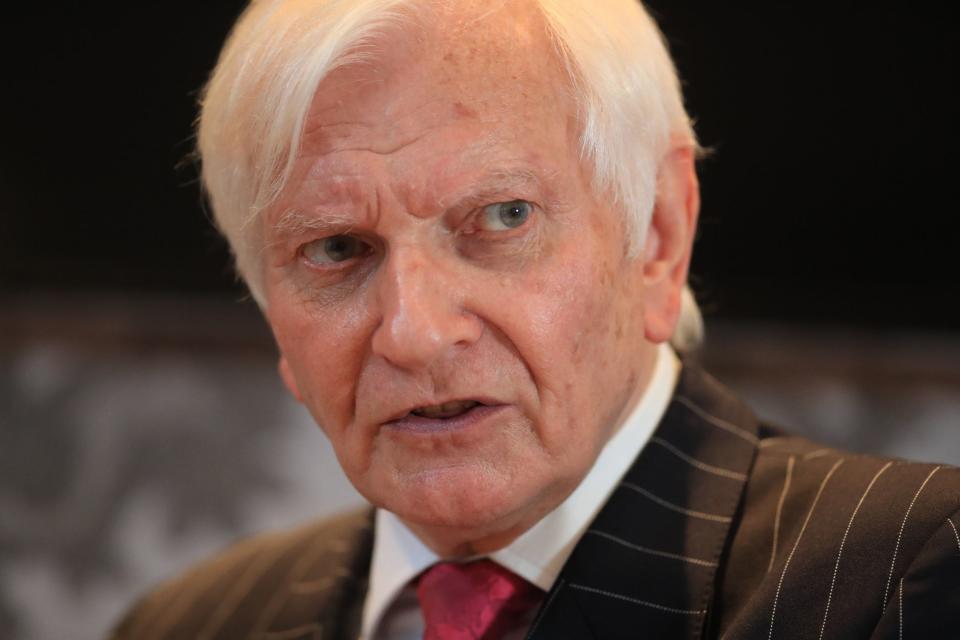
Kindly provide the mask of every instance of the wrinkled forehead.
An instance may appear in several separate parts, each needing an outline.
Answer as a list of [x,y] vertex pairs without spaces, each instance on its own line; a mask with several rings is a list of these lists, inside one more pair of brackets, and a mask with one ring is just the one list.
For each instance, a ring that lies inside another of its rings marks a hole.
[[489,1],[459,0],[439,2],[415,2],[405,7],[402,19],[393,23],[360,49],[357,63],[340,66],[321,81],[306,121],[304,144],[314,154],[343,134],[372,136],[391,147],[384,137],[409,138],[425,119],[440,126],[453,120],[472,120],[491,131],[507,125],[522,135],[524,129],[539,133],[553,127],[576,136],[576,110],[566,71],[537,3],[527,0],[501,0]]

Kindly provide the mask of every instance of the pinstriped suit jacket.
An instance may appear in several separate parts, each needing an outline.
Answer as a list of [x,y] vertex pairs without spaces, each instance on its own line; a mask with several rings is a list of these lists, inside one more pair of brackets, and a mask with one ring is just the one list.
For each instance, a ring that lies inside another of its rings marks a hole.
[[[825,448],[803,439],[779,435],[759,423],[747,408],[707,374],[686,366],[674,398],[656,433],[577,546],[534,620],[529,637],[538,640],[647,638],[811,639],[960,639],[960,469],[884,459]],[[244,542],[143,598],[115,630],[116,639],[157,640],[163,639],[340,640],[357,638],[372,546],[372,514],[366,512]]]

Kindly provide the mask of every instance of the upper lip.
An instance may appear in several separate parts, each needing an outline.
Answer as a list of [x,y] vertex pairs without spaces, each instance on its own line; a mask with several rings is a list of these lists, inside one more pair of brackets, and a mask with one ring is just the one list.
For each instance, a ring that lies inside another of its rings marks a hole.
[[410,405],[405,408],[389,414],[381,423],[387,423],[402,419],[410,414],[414,411],[426,407],[437,406],[453,402],[475,402],[480,405],[493,406],[503,404],[490,398],[480,397],[460,396],[434,400],[429,400]]

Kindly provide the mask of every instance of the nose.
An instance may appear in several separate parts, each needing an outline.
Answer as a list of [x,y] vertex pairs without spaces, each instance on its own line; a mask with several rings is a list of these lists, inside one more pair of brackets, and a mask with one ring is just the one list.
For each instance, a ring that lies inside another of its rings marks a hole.
[[451,354],[454,349],[465,347],[477,341],[483,331],[483,324],[477,316],[464,308],[464,286],[436,259],[431,260],[424,251],[413,248],[401,248],[392,252],[382,267],[377,279],[377,299],[383,316],[372,337],[372,351],[398,368],[410,370],[421,369]]

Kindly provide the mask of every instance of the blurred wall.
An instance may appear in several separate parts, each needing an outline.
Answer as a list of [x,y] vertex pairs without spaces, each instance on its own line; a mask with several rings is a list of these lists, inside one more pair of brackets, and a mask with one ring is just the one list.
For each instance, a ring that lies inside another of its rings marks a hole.
[[[308,414],[287,395],[275,372],[275,354],[267,331],[254,307],[229,300],[158,298],[38,298],[5,300],[0,323],[0,624],[1,638],[26,640],[99,639],[136,594],[241,536],[287,526],[362,503],[343,476],[327,442]],[[745,396],[760,415],[800,433],[837,447],[960,464],[960,341],[955,336],[786,329],[774,326],[717,323],[708,330],[707,348],[697,356],[708,369]]]

